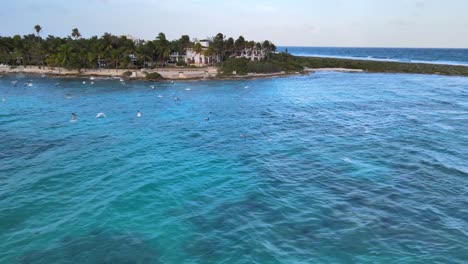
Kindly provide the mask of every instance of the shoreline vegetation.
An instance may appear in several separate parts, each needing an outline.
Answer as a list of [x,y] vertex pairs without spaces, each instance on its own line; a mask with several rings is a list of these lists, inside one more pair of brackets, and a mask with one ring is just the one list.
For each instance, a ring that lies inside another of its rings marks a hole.
[[366,72],[381,73],[402,73],[468,76],[468,66],[362,60],[335,58],[293,56],[285,52],[276,52],[276,46],[268,40],[262,42],[248,41],[241,36],[236,39],[228,38],[221,33],[203,40],[191,39],[186,34],[176,40],[168,41],[164,33],[159,33],[155,40],[149,41],[137,39],[130,36],[117,36],[107,33],[100,37],[82,38],[78,28],[73,29],[70,36],[62,38],[49,35],[45,40],[40,36],[42,28],[38,25],[34,26],[35,33],[23,36],[0,37],[0,74],[13,74],[18,73],[57,76],[82,77],[88,76],[154,80],[237,79],[271,77],[305,74],[318,71]]

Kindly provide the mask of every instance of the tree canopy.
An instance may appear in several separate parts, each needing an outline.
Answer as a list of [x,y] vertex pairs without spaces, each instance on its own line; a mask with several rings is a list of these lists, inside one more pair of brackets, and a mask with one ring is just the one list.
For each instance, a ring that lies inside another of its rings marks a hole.
[[247,48],[260,48],[269,52],[274,52],[276,48],[269,40],[259,43],[252,41],[247,41],[241,36],[235,40],[220,33],[208,38],[209,48],[204,47],[198,42],[192,41],[188,35],[183,35],[178,39],[172,41],[167,39],[165,33],[160,33],[152,40],[132,39],[126,36],[118,36],[105,32],[101,37],[95,36],[84,38],[78,28],[72,29],[69,37],[58,37],[50,35],[44,38],[41,35],[42,29],[41,25],[34,25],[34,34],[21,36],[17,35],[11,37],[7,36],[0,36],[0,63],[11,65],[37,65],[53,67],[62,67],[74,69],[87,68],[145,68],[165,65],[171,54],[184,55],[188,48],[197,53],[212,57],[216,56],[221,62],[241,52]]

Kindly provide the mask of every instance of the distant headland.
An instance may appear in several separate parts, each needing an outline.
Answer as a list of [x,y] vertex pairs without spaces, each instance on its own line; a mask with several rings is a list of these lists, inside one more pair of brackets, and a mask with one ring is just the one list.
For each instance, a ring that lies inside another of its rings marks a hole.
[[67,76],[106,76],[155,80],[164,79],[196,79],[229,78],[264,77],[299,74],[326,69],[330,70],[399,73],[412,73],[468,76],[468,66],[357,60],[332,58],[293,56],[286,51],[278,52],[276,46],[270,40],[258,41],[250,41],[241,36],[236,38],[228,37],[221,33],[200,40],[184,35],[175,40],[167,40],[165,33],[159,33],[154,40],[143,40],[127,36],[118,36],[106,33],[100,37],[83,38],[79,30],[75,28],[68,37],[57,37],[50,35],[44,38],[41,36],[42,28],[37,24],[30,35],[8,37],[0,36],[0,73],[31,73]]

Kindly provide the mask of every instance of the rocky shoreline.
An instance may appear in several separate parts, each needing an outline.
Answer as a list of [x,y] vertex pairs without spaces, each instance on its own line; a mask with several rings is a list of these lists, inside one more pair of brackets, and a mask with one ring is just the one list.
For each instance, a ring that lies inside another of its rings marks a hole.
[[70,70],[62,68],[52,67],[30,66],[19,66],[15,67],[5,66],[0,66],[0,74],[21,74],[44,75],[58,77],[67,77],[74,78],[87,77],[122,78],[140,80],[145,80],[146,73],[159,73],[163,79],[170,80],[236,80],[249,79],[264,78],[285,77],[295,75],[307,74],[319,71],[359,72],[362,72],[363,70],[336,68],[305,69],[304,72],[299,72],[289,73],[285,72],[271,73],[250,73],[246,75],[237,75],[223,76],[218,75],[219,68],[215,67],[197,68],[168,68],[146,69],[92,69]]

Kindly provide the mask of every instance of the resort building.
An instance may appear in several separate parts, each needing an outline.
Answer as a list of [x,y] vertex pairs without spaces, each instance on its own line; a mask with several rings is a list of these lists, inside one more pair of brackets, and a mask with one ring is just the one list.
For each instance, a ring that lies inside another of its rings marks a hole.
[[267,53],[265,49],[260,49],[256,47],[252,48],[245,48],[244,50],[237,52],[237,53],[235,57],[238,58],[245,58],[254,61],[259,61],[265,59]]
[[215,64],[221,62],[221,61],[218,55],[207,56],[206,53],[210,45],[210,43],[208,40],[204,40],[198,41],[195,39],[194,41],[195,45],[200,44],[201,46],[201,52],[197,52],[194,48],[190,48],[186,49],[186,53],[184,57],[186,64],[200,66],[210,65]]
[[[210,42],[207,40],[203,40],[199,41],[195,38],[193,41],[195,47],[199,44],[199,50],[196,50],[196,48],[189,48],[185,49],[182,53],[177,52],[173,52],[169,55],[168,62],[175,64],[183,61],[186,65],[205,66],[216,64],[222,62],[221,57],[217,54],[207,55],[207,52],[210,46]],[[251,48],[245,48],[242,50],[236,52],[229,57],[236,58],[245,58],[252,61],[259,61],[265,59],[267,55],[267,50],[256,47]]]
[[178,63],[180,61],[185,61],[185,53],[183,54],[178,53],[180,52],[172,52],[169,56],[168,64],[169,63]]

